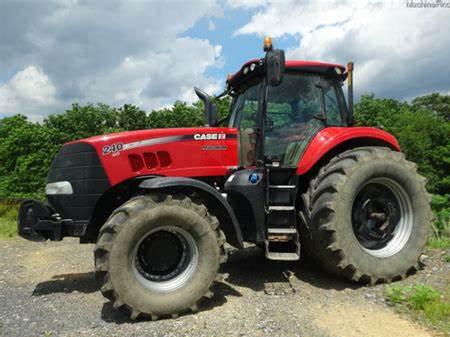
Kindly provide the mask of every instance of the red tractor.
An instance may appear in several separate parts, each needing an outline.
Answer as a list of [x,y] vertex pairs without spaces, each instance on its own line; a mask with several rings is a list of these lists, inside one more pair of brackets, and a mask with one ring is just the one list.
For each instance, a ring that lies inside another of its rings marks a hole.
[[[206,127],[144,130],[97,136],[68,143],[63,146],[52,163],[46,187],[47,203],[30,200],[21,205],[19,217],[19,234],[31,240],[59,240],[67,236],[80,237],[80,243],[95,243],[95,271],[101,283],[101,292],[118,308],[125,308],[132,319],[143,316],[153,318],[176,316],[189,310],[196,311],[199,301],[212,296],[211,287],[218,278],[219,265],[227,260],[225,243],[241,249],[245,240],[263,248],[269,260],[299,260],[301,251],[307,252],[329,272],[353,281],[371,284],[399,280],[418,269],[418,259],[426,242],[430,219],[429,197],[425,188],[425,179],[417,174],[416,165],[406,160],[394,136],[380,129],[354,126],[352,110],[352,63],[346,68],[337,64],[291,60],[285,61],[283,50],[273,50],[270,39],[265,39],[265,58],[250,60],[235,74],[229,77],[224,95],[233,97],[229,116],[218,122],[215,106],[208,95],[196,88],[197,95],[205,103]],[[344,80],[348,81],[349,94],[347,106],[342,89]]]

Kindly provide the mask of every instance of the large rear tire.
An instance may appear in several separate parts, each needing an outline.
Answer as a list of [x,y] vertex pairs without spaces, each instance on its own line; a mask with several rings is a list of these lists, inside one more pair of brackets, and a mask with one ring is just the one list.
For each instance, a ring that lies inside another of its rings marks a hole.
[[194,312],[198,311],[198,303],[205,297],[209,298],[213,296],[210,288],[218,276],[219,265],[227,260],[224,247],[225,237],[218,227],[218,219],[210,215],[204,205],[192,202],[187,196],[156,195],[139,196],[130,200],[113,212],[113,213],[101,229],[95,249],[95,264],[97,277],[102,282],[101,293],[112,302],[115,308],[125,308],[132,319],[147,316],[153,320],[163,317],[176,317],[180,314],[190,310]]
[[418,259],[426,243],[431,219],[431,213],[428,194],[425,187],[425,179],[416,173],[416,165],[406,160],[403,154],[380,147],[363,147],[347,151],[335,157],[319,171],[317,177],[311,180],[308,190],[301,197],[303,205],[299,214],[304,224],[304,240],[309,252],[327,271],[354,281],[371,284],[399,280],[418,269]]

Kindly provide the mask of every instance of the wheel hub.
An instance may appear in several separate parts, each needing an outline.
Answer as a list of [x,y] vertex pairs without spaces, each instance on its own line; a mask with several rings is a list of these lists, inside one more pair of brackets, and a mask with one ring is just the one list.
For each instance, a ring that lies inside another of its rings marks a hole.
[[168,231],[161,230],[147,236],[138,247],[137,257],[139,269],[138,270],[142,273],[144,277],[150,280],[167,280],[177,275],[186,267],[186,263],[189,259],[189,252],[187,248],[186,240],[181,236]]
[[387,178],[378,178],[370,181],[361,188],[353,204],[352,213],[352,222],[353,230],[358,241],[361,246],[372,255],[380,257],[387,257],[393,255],[404,247],[412,230],[412,211],[409,197],[401,186],[395,182]]
[[196,245],[194,240],[190,234],[182,229],[174,226],[165,226],[153,230],[142,239],[138,244],[135,250],[133,258],[133,265],[134,273],[139,282],[146,287],[153,290],[165,292],[174,290],[182,286],[192,275],[198,263],[198,254]]

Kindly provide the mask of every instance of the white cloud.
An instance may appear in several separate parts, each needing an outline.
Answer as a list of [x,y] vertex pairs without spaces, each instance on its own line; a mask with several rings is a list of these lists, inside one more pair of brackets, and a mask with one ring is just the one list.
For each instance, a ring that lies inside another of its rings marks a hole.
[[288,0],[286,1],[273,1],[258,10],[249,22],[237,30],[235,34],[246,34],[271,35],[275,38],[290,35],[300,37],[300,45],[288,50],[287,56],[291,58],[312,59],[343,63],[351,60],[355,61],[355,84],[357,93],[373,92],[379,95],[399,98],[412,96],[434,91],[448,91],[450,87],[450,68],[448,64],[448,56],[450,52],[450,40],[447,35],[450,30],[450,11],[446,9],[411,9],[406,7],[406,2],[346,1],[307,1],[303,2]]
[[239,7],[247,8],[251,8],[260,7],[265,5],[270,1],[266,0],[227,0],[227,5],[232,8],[241,8]]
[[217,28],[216,27],[213,21],[211,20],[209,20],[208,23],[208,29],[209,31],[213,31]]
[[[172,103],[177,99],[191,100],[193,96],[192,86],[196,84],[210,90],[218,90],[217,80],[204,74],[209,67],[221,66],[221,47],[205,40],[181,36],[202,17],[210,18],[223,16],[221,8],[212,0],[199,0],[194,4],[180,0],[174,0],[168,4],[165,0],[151,1],[135,1],[115,0],[90,2],[71,0],[61,1],[51,0],[35,2],[27,0],[2,0],[0,15],[1,28],[0,41],[0,69],[27,69],[32,63],[52,86],[53,94],[42,97],[53,97],[46,104],[49,109],[39,110],[39,103],[33,111],[45,115],[49,113],[62,111],[73,102],[103,102],[113,105],[128,103],[138,104],[143,108],[149,110]],[[25,113],[26,104],[33,99],[25,95],[14,97],[9,94],[8,105],[0,103],[0,116],[18,112]],[[9,83],[0,83],[4,87],[10,87]]]
[[[288,34],[304,34],[314,29],[320,25],[328,25],[337,23],[343,21],[351,15],[352,11],[345,2],[339,1],[321,1],[301,2],[294,0],[287,0],[283,1],[267,1],[263,9],[257,12],[252,18],[250,22],[237,30],[236,34],[247,34],[256,33],[260,35],[270,35],[273,37],[279,37]],[[257,6],[259,2],[249,3],[242,1],[231,0],[231,5],[236,6],[241,2],[243,7]]]
[[157,108],[173,103],[175,99],[191,102],[196,99],[193,86],[203,87],[207,92],[217,92],[220,88],[221,83],[217,83],[215,79],[209,78],[204,75],[206,68],[215,66],[221,52],[221,46],[212,46],[208,41],[186,37],[176,39],[166,51],[151,51],[139,56],[126,56],[118,67],[102,76],[98,76],[95,81],[87,83],[83,86],[83,90],[102,101],[109,101],[116,105],[120,105],[131,101],[143,107]]
[[30,115],[34,119],[39,119],[37,113],[46,109],[58,103],[55,97],[56,89],[46,74],[39,67],[33,66],[29,66],[18,72],[4,84],[0,84],[0,111],[6,114],[13,114],[20,113]]

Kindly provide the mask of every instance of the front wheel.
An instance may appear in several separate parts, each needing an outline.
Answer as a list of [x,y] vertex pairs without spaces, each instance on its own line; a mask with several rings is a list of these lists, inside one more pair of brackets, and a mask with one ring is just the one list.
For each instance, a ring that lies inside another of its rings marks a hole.
[[189,310],[197,311],[198,302],[203,298],[213,296],[210,288],[218,276],[219,265],[227,259],[224,248],[225,237],[218,227],[218,219],[209,214],[205,206],[193,202],[186,196],[173,197],[169,195],[158,194],[149,196],[140,196],[132,199],[116,210],[101,229],[95,250],[96,273],[102,284],[101,291],[104,296],[113,302],[115,308],[126,308],[132,319],[147,315],[153,319],[165,316],[175,317],[179,314]]
[[415,164],[407,161],[402,153],[392,151],[386,148],[366,147],[347,151],[332,159],[311,182],[308,190],[302,197],[304,203],[300,216],[304,219],[306,231],[306,244],[314,256],[328,271],[355,281],[366,283],[388,282],[402,278],[418,268],[418,259],[426,243],[431,219],[428,194],[425,188],[425,179],[417,174]]

